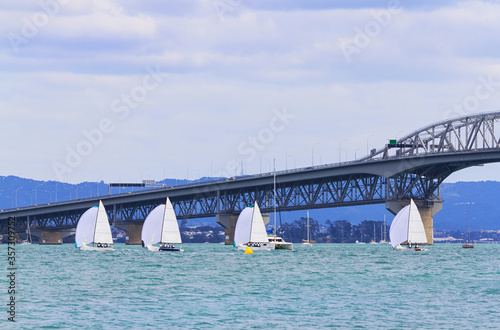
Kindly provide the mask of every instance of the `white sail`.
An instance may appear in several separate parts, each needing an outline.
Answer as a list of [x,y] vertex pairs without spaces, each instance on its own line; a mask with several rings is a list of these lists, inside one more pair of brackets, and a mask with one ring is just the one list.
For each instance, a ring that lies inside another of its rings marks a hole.
[[98,210],[94,235],[93,243],[104,243],[113,244],[112,236],[109,221],[104,206],[100,200]]
[[161,238],[160,243],[174,243],[178,244],[182,243],[180,232],[176,216],[172,205],[169,198],[167,197],[165,209],[163,217],[163,226],[161,234]]
[[235,228],[234,241],[235,245],[243,244],[247,244],[250,240],[250,235],[252,223],[252,217],[254,212],[253,207],[246,207],[240,214],[237,220]]
[[408,235],[408,222],[410,207],[410,205],[406,205],[401,211],[400,210],[394,219],[391,224],[389,236],[390,236],[390,241],[392,246],[394,247],[402,243],[407,241]]
[[141,235],[141,239],[145,247],[147,246],[156,244],[160,242],[162,230],[164,213],[165,213],[165,205],[161,204],[151,211],[146,218],[143,225]]
[[80,218],[77,225],[75,235],[75,243],[76,247],[80,247],[84,245],[91,244],[93,241],[98,211],[98,206],[94,206],[87,210]]
[[268,237],[263,218],[258,205],[255,201],[254,206],[252,220],[251,232],[250,237],[250,242],[269,242],[269,241]]
[[394,247],[400,244],[405,244],[409,242],[413,244],[423,244],[427,243],[425,231],[421,217],[417,207],[412,199],[409,205],[405,206],[395,217],[391,224],[390,231],[390,237],[391,245]]
[[413,200],[410,200],[410,211],[408,227],[408,242],[421,244],[425,244],[428,242],[422,220],[418,209]]
[[169,198],[167,198],[166,203],[158,206],[149,213],[144,222],[141,234],[141,239],[145,247],[160,243],[170,243],[181,244],[182,242],[177,220],[174,210]]

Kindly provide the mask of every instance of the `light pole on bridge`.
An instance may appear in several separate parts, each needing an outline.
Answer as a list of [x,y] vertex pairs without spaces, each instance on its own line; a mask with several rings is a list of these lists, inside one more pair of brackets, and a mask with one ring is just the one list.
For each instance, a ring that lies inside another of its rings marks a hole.
[[370,138],[376,136],[373,134],[367,138],[367,156],[369,156],[369,140]]
[[[321,144],[319,143],[320,142],[316,143],[312,146],[312,165],[314,168],[314,148],[315,146]],[[321,154],[320,156],[320,164],[321,162]]]
[[342,142],[348,140],[347,138],[343,138],[345,139],[341,139],[339,142],[339,165],[341,162],[341,146]]
[[43,184],[39,184],[35,187],[34,191],[35,189],[35,204],[38,205],[37,196],[37,188]]
[[17,194],[18,190],[23,188],[24,187],[20,187],[15,190],[16,194],[15,199],[15,206],[17,209]]

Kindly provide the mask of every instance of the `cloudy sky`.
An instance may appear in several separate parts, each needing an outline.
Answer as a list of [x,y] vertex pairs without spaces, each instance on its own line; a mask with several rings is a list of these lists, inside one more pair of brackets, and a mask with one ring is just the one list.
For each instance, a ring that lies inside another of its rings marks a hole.
[[[500,111],[500,84],[479,102],[472,105],[463,103],[484,80],[500,81],[500,1],[494,1],[376,1],[361,1],[283,0],[112,1],[42,0],[20,2],[2,0],[0,4],[0,71],[1,146],[0,153],[0,175],[12,175],[43,180],[120,182],[153,179],[232,175],[270,170],[275,157],[277,170],[350,160],[365,155],[368,149],[383,147],[388,139],[400,137],[428,124],[468,113]],[[500,180],[500,165],[488,165],[456,173],[447,181],[470,180]]]

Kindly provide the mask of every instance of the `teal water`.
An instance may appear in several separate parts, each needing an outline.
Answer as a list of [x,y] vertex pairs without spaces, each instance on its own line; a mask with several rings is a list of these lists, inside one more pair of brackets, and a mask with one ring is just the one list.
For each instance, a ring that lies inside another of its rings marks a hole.
[[[62,246],[17,246],[17,262],[16,325],[8,323],[5,311],[0,324],[12,328],[151,328],[160,326],[169,329],[192,328],[240,329],[245,328],[378,328],[396,329],[405,328],[445,328],[449,329],[500,328],[500,245],[478,245],[473,249],[462,249],[460,245],[434,245],[425,253],[393,251],[389,245],[368,245],[317,244],[310,248],[296,245],[294,251],[264,251],[250,255],[221,244],[184,244],[185,251],[180,253],[152,253],[138,246],[117,245],[114,252],[80,251],[70,244]],[[2,291],[6,293],[7,279],[2,275]],[[8,302],[8,295],[4,293],[4,303]],[[7,247],[0,246],[6,255]],[[8,266],[2,261],[4,272]]]

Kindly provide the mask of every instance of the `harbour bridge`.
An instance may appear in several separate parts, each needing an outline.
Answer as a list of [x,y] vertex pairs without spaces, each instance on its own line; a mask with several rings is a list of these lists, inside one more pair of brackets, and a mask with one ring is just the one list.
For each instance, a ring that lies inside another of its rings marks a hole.
[[433,216],[443,207],[438,187],[450,174],[465,168],[489,163],[500,162],[500,133],[496,135],[500,119],[500,111],[465,116],[435,123],[415,131],[397,140],[392,140],[380,149],[374,149],[365,157],[354,161],[245,176],[227,178],[215,181],[195,183],[179,186],[164,187],[137,192],[110,195],[4,210],[0,211],[0,235],[8,232],[8,217],[16,217],[16,230],[23,233],[29,224],[32,233],[39,231],[40,244],[60,244],[64,236],[73,233],[79,218],[86,210],[102,201],[114,226],[127,230],[128,244],[140,244],[140,233],[143,221],[152,209],[165,201],[166,197],[170,198],[179,219],[213,217],[226,229],[226,244],[231,244],[238,214],[247,206],[257,201],[263,213],[272,212],[276,181],[276,203],[279,210],[286,211],[383,203],[394,215],[414,198],[422,217],[428,240],[432,245]]

